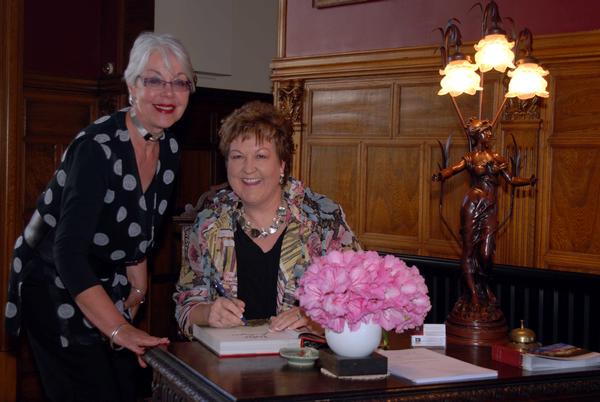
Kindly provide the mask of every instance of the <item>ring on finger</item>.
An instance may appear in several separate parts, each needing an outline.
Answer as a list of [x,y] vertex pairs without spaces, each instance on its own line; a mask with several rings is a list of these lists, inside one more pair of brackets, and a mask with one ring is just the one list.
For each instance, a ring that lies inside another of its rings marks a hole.
[[302,317],[301,313],[299,312],[301,311],[297,311],[296,314],[297,320],[300,320]]

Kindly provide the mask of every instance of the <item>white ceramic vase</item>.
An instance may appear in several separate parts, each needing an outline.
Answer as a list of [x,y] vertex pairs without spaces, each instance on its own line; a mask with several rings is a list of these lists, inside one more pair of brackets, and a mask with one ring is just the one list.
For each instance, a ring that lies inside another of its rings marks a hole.
[[346,357],[357,358],[369,356],[378,346],[381,340],[382,329],[378,324],[372,323],[361,323],[360,327],[355,331],[351,331],[346,322],[343,331],[338,333],[328,329],[325,330],[325,335],[328,345],[333,352],[340,356]]

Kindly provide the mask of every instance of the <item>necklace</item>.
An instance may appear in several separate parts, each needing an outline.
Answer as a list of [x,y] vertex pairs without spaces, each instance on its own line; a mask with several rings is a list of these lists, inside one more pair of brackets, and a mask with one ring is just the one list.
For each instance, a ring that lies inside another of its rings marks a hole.
[[155,137],[146,129],[142,125],[137,117],[133,107],[130,107],[130,117],[133,124],[137,130],[140,135],[147,141],[156,142],[160,140],[164,135],[164,130],[161,130]]
[[252,239],[261,238],[265,238],[277,232],[281,225],[285,222],[287,213],[286,209],[284,205],[280,205],[278,208],[270,226],[267,228],[256,228],[252,226],[250,222],[246,219],[245,214],[244,208],[242,206],[238,222],[246,234],[247,233]]

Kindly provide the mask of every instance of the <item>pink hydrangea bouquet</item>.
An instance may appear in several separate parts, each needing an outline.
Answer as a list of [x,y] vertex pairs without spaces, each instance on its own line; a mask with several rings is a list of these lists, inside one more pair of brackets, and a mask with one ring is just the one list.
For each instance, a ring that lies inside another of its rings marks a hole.
[[346,321],[352,331],[357,330],[361,323],[375,322],[388,331],[394,329],[399,333],[423,324],[425,317],[431,306],[428,294],[428,289],[423,278],[416,267],[409,267],[400,259],[391,255],[381,256],[373,251],[331,251],[324,256],[315,258],[300,280],[296,295],[301,306],[309,317],[325,328],[338,332],[342,331]]

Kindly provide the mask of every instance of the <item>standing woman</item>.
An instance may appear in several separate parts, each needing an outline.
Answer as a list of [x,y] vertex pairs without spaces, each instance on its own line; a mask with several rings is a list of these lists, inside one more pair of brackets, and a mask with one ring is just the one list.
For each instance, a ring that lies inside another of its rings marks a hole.
[[146,366],[140,357],[147,348],[168,343],[168,339],[154,337],[130,324],[147,292],[147,254],[155,245],[155,237],[171,196],[179,160],[178,143],[169,129],[182,115],[194,90],[193,71],[189,57],[182,44],[170,35],[143,33],[135,40],[124,76],[128,87],[130,107],[99,119],[79,133],[65,151],[59,167],[39,199],[33,216],[16,243],[10,273],[9,296],[5,311],[7,331],[17,336],[21,328],[25,330],[47,394],[53,401],[135,401],[135,386],[132,381],[136,354],[140,365]]

